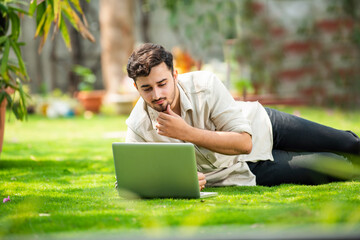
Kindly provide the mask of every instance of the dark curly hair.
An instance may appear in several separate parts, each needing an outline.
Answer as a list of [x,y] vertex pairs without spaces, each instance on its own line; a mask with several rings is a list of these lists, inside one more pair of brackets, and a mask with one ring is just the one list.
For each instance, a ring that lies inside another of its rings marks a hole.
[[127,68],[127,72],[129,77],[136,81],[137,77],[147,76],[150,74],[151,68],[156,66],[164,62],[173,75],[173,55],[169,52],[165,50],[162,46],[156,44],[150,43],[145,43],[137,48],[131,55],[128,61]]

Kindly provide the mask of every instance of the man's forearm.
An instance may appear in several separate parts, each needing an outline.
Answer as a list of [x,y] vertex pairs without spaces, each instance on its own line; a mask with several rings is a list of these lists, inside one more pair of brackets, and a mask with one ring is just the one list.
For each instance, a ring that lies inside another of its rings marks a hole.
[[252,141],[251,136],[247,133],[228,132],[212,131],[195,128],[186,123],[180,116],[176,114],[168,107],[165,113],[161,112],[157,120],[158,122],[156,126],[158,134],[192,143],[199,146],[206,148],[212,151],[228,155],[249,154],[252,148]]
[[228,155],[247,154],[251,153],[252,145],[252,141],[251,136],[247,133],[226,132],[214,131],[205,130],[196,128],[189,126],[184,135],[184,141],[189,142],[208,149],[212,151]]

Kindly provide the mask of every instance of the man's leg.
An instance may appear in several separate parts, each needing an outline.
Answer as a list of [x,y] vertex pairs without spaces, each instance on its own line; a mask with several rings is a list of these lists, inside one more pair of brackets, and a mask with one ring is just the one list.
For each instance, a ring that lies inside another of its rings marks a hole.
[[279,150],[273,150],[274,161],[259,161],[255,163],[248,162],[250,170],[255,174],[257,185],[272,186],[286,183],[291,184],[297,184],[314,185],[327,183],[335,181],[341,181],[351,179],[354,173],[352,165],[344,158],[338,155],[331,153],[320,153],[298,152],[290,152]]
[[290,151],[322,152],[350,153],[351,154],[360,155],[360,140],[358,136],[352,132],[339,130],[316,123],[290,114],[285,113],[269,108],[265,108],[271,120],[273,131],[274,144],[273,149],[278,149]]

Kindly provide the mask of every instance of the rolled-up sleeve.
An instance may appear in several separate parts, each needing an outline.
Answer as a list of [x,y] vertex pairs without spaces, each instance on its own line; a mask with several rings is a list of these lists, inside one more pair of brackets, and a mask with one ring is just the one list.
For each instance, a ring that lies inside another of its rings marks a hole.
[[252,135],[251,123],[244,115],[240,106],[236,102],[221,81],[213,74],[209,82],[210,96],[212,96],[208,98],[208,103],[210,110],[210,117],[211,121],[215,124],[216,130],[220,131],[235,132],[246,132]]

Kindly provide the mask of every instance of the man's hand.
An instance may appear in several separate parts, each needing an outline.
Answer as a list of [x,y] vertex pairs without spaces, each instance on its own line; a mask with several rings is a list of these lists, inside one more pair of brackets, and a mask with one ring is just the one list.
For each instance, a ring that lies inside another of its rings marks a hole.
[[185,140],[185,139],[187,132],[191,127],[191,126],[186,123],[182,118],[171,110],[170,105],[168,105],[166,111],[162,112],[160,112],[157,121],[158,122],[156,126],[158,134],[169,137],[181,140]]
[[246,132],[237,132],[215,131],[197,128],[189,125],[178,115],[171,110],[170,105],[168,105],[165,111],[159,113],[156,126],[158,134],[191,143],[205,148],[214,152],[229,155],[250,154],[252,149],[252,138],[250,134]]
[[198,173],[199,187],[200,191],[204,189],[205,187],[206,182],[205,175],[203,173],[199,172]]

